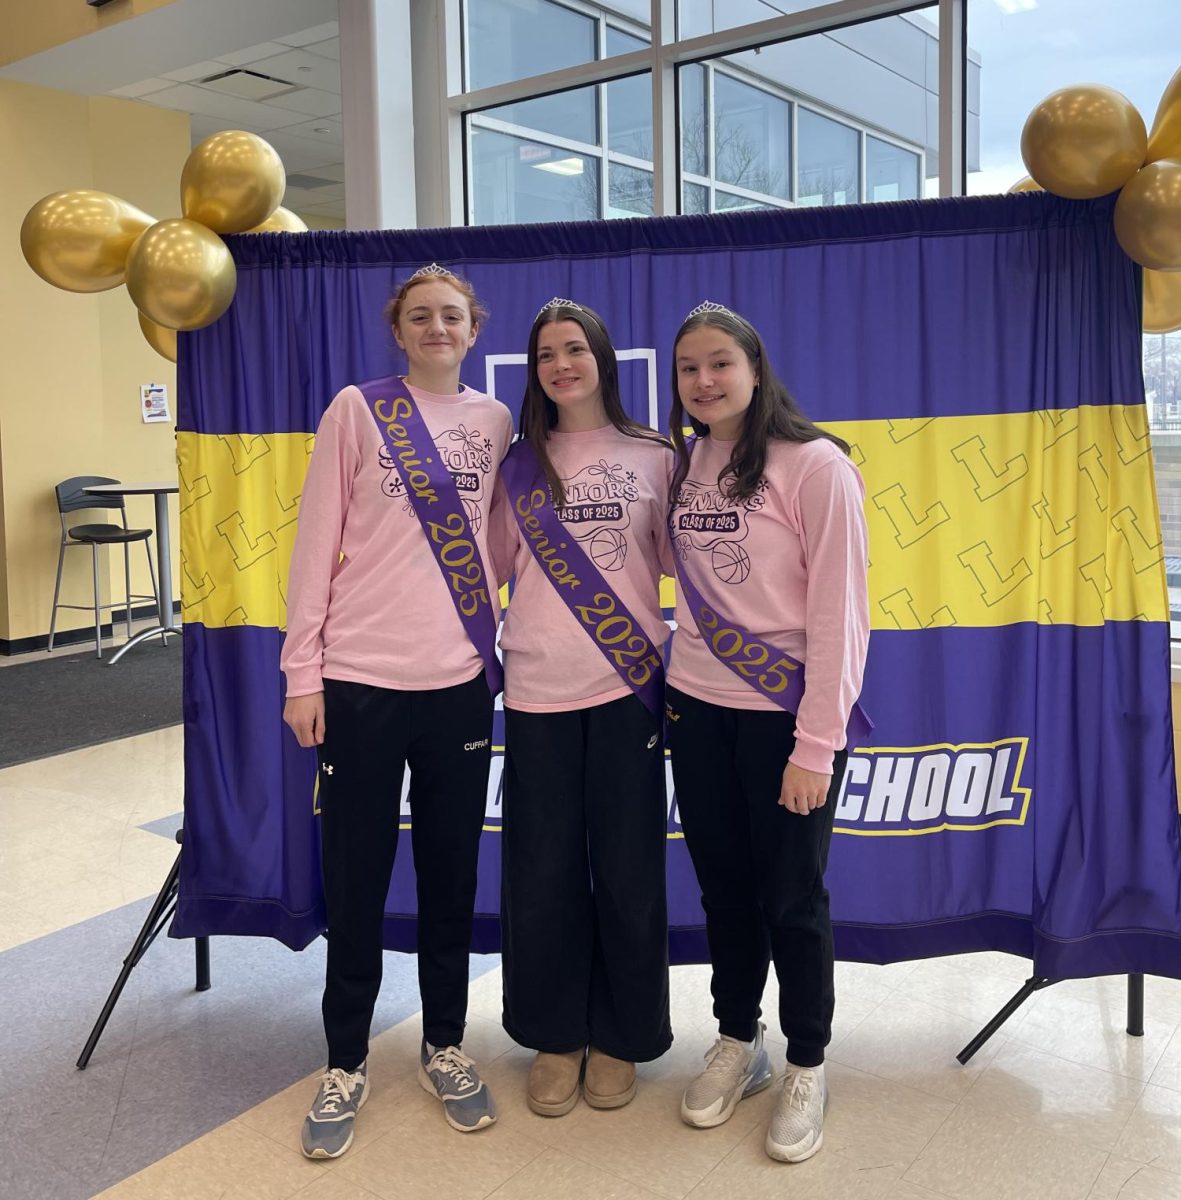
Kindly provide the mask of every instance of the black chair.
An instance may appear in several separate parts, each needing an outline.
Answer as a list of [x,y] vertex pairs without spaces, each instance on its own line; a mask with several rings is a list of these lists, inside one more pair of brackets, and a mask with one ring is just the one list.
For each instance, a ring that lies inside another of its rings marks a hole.
[[[132,600],[153,600],[159,608],[159,592],[149,543],[153,530],[127,528],[124,496],[118,495],[89,495],[83,489],[90,486],[120,482],[108,477],[81,476],[69,478],[54,488],[62,528],[48,647],[49,652],[53,651],[57,610],[61,608],[94,611],[96,656],[101,659],[101,610],[119,607],[116,603],[100,604],[98,546],[123,545],[125,561],[125,601],[127,634],[132,635]],[[65,550],[69,547],[90,546],[92,552],[93,604],[85,606],[59,603]],[[142,541],[146,551],[153,589],[152,596],[131,593],[130,566],[130,544]],[[71,527],[67,526],[66,513],[90,509],[119,509],[122,524],[81,524]]]

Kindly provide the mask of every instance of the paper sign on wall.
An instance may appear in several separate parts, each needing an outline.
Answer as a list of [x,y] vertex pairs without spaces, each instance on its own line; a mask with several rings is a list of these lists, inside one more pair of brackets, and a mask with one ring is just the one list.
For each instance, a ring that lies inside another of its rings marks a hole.
[[168,392],[167,385],[149,384],[140,386],[142,421],[146,423],[168,422],[170,419],[168,401]]

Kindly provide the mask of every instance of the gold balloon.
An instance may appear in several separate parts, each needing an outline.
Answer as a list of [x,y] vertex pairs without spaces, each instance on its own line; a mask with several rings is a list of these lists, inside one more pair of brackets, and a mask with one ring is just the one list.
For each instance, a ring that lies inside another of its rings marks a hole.
[[298,215],[284,207],[280,206],[262,223],[244,231],[248,233],[281,232],[290,232],[295,233],[308,231],[307,225]]
[[1181,159],[1165,159],[1145,166],[1123,189],[1115,205],[1114,226],[1118,241],[1128,255],[1143,266],[1152,270],[1181,271]]
[[1026,175],[1009,187],[1008,194],[1026,191],[1040,191],[1044,190],[1041,185],[1034,180],[1030,176]]
[[1143,328],[1145,333],[1168,333],[1181,329],[1181,272],[1163,272],[1148,270],[1144,272]]
[[224,313],[233,299],[236,285],[236,270],[228,249],[218,236],[203,225],[187,219],[174,218],[157,223],[143,233],[132,246],[127,263],[127,286],[135,306],[153,322],[173,330],[195,330],[211,323]]
[[1146,161],[1154,162],[1164,158],[1181,158],[1181,68],[1174,75],[1164,91],[1156,113],[1148,143]]
[[272,214],[282,200],[286,184],[285,170],[278,154],[271,145],[253,133],[232,130],[215,133],[193,149],[183,167],[181,181],[181,203],[184,216],[220,233],[243,232],[260,224]]
[[1101,85],[1085,84],[1061,89],[1050,94],[1031,111],[1021,134],[1021,154],[1031,177],[1046,190],[1066,198],[1083,199],[1105,195],[1123,186],[1144,162],[1147,149],[1147,134],[1142,117],[1128,99],[1115,90]]
[[141,312],[138,316],[139,324],[144,337],[151,347],[164,357],[173,363],[177,363],[177,331],[166,328],[152,321]]
[[43,279],[54,286],[74,292],[93,293],[115,288],[124,281],[125,262],[132,243],[155,219],[117,197],[101,191],[77,189],[54,193],[38,201],[25,216],[20,233],[21,248],[28,265]]

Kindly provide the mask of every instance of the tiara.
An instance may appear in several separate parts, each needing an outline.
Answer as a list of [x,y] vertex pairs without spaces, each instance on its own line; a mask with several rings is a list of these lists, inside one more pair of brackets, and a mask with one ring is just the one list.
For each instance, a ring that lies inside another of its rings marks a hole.
[[686,320],[695,316],[706,313],[723,313],[732,314],[732,311],[725,306],[709,300],[703,302],[689,312],[686,316]]
[[449,269],[441,266],[433,262],[428,265],[421,267],[410,276],[408,282],[423,277],[441,277],[445,276],[450,277],[454,273]]
[[584,311],[581,306],[571,300],[558,297],[555,296],[538,310],[537,317],[539,317],[548,310],[552,308],[568,308],[580,312]]

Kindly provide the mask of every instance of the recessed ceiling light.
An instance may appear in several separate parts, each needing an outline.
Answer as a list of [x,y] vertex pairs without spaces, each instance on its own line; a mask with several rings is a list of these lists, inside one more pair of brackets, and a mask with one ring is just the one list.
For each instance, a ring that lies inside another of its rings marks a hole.
[[565,159],[531,164],[537,169],[564,176],[581,176],[584,171],[584,163],[581,158],[571,157]]

